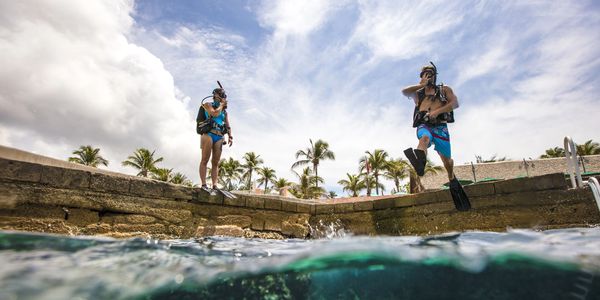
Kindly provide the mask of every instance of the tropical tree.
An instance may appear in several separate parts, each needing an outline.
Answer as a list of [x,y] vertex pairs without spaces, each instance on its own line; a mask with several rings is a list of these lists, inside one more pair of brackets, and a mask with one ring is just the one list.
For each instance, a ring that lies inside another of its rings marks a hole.
[[382,195],[385,190],[385,186],[383,184],[378,182],[373,174],[362,173],[361,175],[362,183],[365,187],[367,191],[367,196],[371,196],[371,192],[370,191],[374,189],[380,190],[382,190]]
[[388,156],[387,152],[381,149],[375,149],[372,153],[368,151],[364,151],[367,155],[360,158],[359,163],[359,170],[364,171],[367,167],[368,163],[370,170],[373,174],[375,181],[374,187],[375,187],[377,195],[379,195],[379,189],[380,185],[378,180],[381,173],[386,170],[388,164],[387,160]]
[[151,175],[152,179],[153,179],[166,182],[170,182],[172,178],[172,173],[173,169],[163,168],[153,168],[151,171]]
[[257,169],[257,173],[258,173],[260,177],[257,181],[260,187],[260,185],[264,185],[265,193],[268,191],[268,184],[269,182],[273,183],[276,179],[275,170],[267,167],[262,167]]
[[483,159],[482,156],[478,155],[474,156],[476,157],[476,162],[479,163],[486,163],[502,161],[506,161],[507,159],[507,157],[498,157],[497,154],[494,154],[491,158],[487,159]]
[[[313,145],[312,139],[309,139],[311,146],[305,150],[301,150],[297,151],[296,156],[297,161],[292,165],[292,169],[298,166],[304,166],[302,165],[312,164],[314,173],[318,178],[318,166],[321,160],[332,159],[330,160],[335,160],[335,154],[329,148],[329,144],[321,139],[317,140]],[[319,182],[318,180],[314,182],[316,187],[318,187]],[[303,157],[303,159],[299,158]]]
[[178,184],[191,187],[193,185],[192,181],[188,179],[185,175],[179,172],[178,172],[174,174],[173,174],[170,181],[171,183]]
[[338,184],[342,185],[343,191],[349,193],[349,196],[353,197],[357,197],[360,193],[360,191],[366,188],[365,184],[361,179],[360,175],[352,175],[348,173],[346,174],[348,178],[338,181]]
[[222,159],[219,164],[219,178],[226,190],[231,190],[235,189],[233,182],[235,180],[240,180],[244,170],[240,162],[230,157],[229,159]]
[[246,184],[246,188],[248,189],[252,189],[252,176],[253,172],[257,170],[259,167],[264,161],[260,157],[260,156],[253,152],[248,152],[243,155],[244,163],[242,167],[244,170],[243,178],[247,179]]
[[280,178],[273,182],[275,188],[279,191],[280,191],[285,188],[289,188],[288,189],[294,186],[294,183],[291,182],[284,178]]
[[563,157],[565,156],[565,152],[563,148],[559,147],[553,147],[555,148],[550,148],[546,150],[545,149],[545,154],[544,154],[539,157],[543,159],[548,158],[554,158]]
[[154,157],[155,151],[150,152],[148,149],[140,148],[135,151],[133,155],[128,157],[127,160],[123,161],[122,164],[124,166],[130,166],[138,170],[139,170],[137,176],[148,177],[148,173],[155,168],[157,163],[163,161],[163,158],[161,157],[155,159]]
[[295,175],[297,176],[299,181],[290,191],[292,194],[298,198],[307,199],[313,199],[319,197],[326,192],[322,187],[318,187],[316,183],[323,183],[323,178],[312,174],[311,168],[307,167],[303,169],[302,173],[298,173],[294,171]]
[[392,180],[394,183],[395,188],[392,190],[392,194],[398,193],[401,191],[401,187],[400,182],[409,176],[409,165],[406,161],[401,158],[396,160],[392,159],[388,162],[387,167],[384,174],[383,174],[385,178]]
[[68,158],[68,161],[76,163],[93,167],[97,167],[98,165],[102,165],[107,166],[109,162],[100,155],[99,154],[100,148],[94,148],[90,145],[85,146],[81,145],[79,149],[71,153],[78,156]]
[[337,197],[338,196],[336,192],[334,191],[329,191],[328,194],[328,198],[332,199]]
[[[424,186],[423,186],[419,176],[417,174],[412,165],[409,166],[410,186],[410,193],[416,193],[420,192],[424,190]],[[432,174],[434,175],[443,170],[443,167],[434,165],[430,160],[427,160],[426,167],[425,165],[424,175],[428,174]]]
[[589,140],[584,143],[585,144],[577,145],[577,153],[579,156],[594,155],[600,154],[600,144],[596,142],[593,142],[593,140]]

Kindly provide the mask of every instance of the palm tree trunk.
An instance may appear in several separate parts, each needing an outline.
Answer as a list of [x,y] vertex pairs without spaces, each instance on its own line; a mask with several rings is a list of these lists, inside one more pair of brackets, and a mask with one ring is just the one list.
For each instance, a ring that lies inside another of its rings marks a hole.
[[379,195],[378,180],[378,174],[376,173],[373,175],[375,176],[376,184],[376,194]]
[[318,168],[316,163],[315,165],[314,163],[313,168],[315,172],[315,176],[316,178],[315,182],[317,189],[318,187]]
[[251,170],[249,174],[248,185],[248,189],[251,190],[252,190],[251,184],[252,182],[252,178],[251,180],[252,176],[252,172]]

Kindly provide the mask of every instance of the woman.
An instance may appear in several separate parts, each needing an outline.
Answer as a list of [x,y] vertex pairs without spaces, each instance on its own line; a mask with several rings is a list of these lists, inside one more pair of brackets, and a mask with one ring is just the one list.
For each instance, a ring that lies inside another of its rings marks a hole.
[[206,118],[212,118],[212,129],[207,133],[201,135],[201,148],[202,156],[199,171],[202,184],[202,189],[209,191],[206,181],[207,165],[212,153],[211,168],[211,173],[212,189],[217,189],[219,163],[221,155],[224,138],[224,134],[228,134],[228,139],[227,143],[231,146],[233,142],[233,138],[226,110],[227,106],[227,96],[222,88],[213,89],[213,102],[203,103]]

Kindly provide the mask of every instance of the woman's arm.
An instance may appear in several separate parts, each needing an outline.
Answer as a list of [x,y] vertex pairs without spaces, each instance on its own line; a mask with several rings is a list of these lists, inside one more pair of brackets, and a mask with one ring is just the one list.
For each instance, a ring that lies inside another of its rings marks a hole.
[[225,125],[227,129],[228,139],[228,143],[230,147],[232,146],[233,142],[233,138],[232,131],[229,120],[228,115],[226,112],[225,117]]
[[213,117],[216,117],[222,112],[224,105],[219,105],[219,107],[215,108],[213,107],[211,103],[204,103],[203,105],[208,114]]

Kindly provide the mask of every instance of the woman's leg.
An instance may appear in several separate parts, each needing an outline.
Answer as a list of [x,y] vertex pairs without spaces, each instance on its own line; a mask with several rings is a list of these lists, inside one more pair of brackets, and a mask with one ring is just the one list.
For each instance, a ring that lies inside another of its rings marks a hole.
[[201,160],[199,168],[199,173],[202,185],[206,185],[206,181],[207,165],[209,160],[211,156],[211,152],[213,148],[212,142],[212,138],[207,134],[203,134],[202,136],[201,134],[201,154],[202,152]]
[[218,179],[219,164],[222,151],[222,146],[224,139],[220,139],[220,140],[212,144],[212,149],[211,170],[211,178],[213,187],[217,185]]

